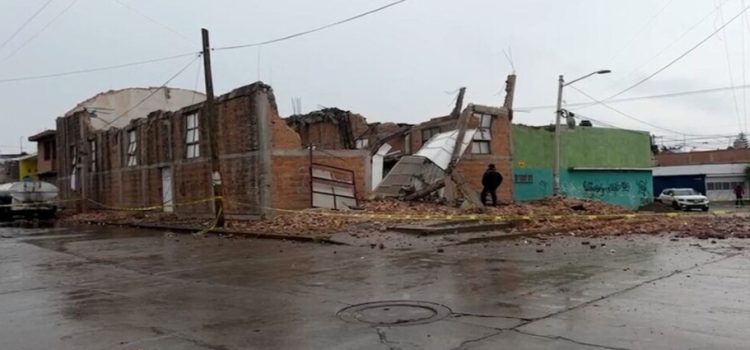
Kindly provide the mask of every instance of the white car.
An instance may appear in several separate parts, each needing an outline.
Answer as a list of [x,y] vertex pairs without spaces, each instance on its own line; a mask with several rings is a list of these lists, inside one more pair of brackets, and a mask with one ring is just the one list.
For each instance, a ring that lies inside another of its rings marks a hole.
[[704,211],[709,211],[709,201],[707,197],[697,192],[691,188],[669,188],[663,190],[661,194],[655,200],[659,202],[672,205],[676,209],[682,209],[687,210],[699,208]]

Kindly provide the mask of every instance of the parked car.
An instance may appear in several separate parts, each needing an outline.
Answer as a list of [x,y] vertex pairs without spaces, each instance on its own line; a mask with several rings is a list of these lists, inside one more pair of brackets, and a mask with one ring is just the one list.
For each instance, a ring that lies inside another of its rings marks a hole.
[[661,194],[655,200],[659,202],[670,205],[675,209],[691,210],[692,209],[700,209],[708,212],[710,203],[707,197],[691,188],[669,188],[663,190]]

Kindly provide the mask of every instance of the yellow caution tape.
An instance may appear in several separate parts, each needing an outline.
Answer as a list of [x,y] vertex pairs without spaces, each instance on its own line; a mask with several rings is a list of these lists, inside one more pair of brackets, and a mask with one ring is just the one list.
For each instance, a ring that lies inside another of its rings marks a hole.
[[219,218],[222,214],[222,212],[223,208],[220,208],[215,219],[214,218],[213,224],[209,227],[203,230],[197,232],[192,235],[195,237],[199,237],[215,229],[218,224]]
[[181,207],[199,204],[207,202],[211,202],[217,200],[223,200],[223,197],[211,197],[207,198],[199,199],[185,202],[169,204],[165,205],[165,204],[141,207],[117,207],[111,206],[89,199],[88,201],[104,209],[122,211],[151,211],[158,210],[162,209],[166,207]]

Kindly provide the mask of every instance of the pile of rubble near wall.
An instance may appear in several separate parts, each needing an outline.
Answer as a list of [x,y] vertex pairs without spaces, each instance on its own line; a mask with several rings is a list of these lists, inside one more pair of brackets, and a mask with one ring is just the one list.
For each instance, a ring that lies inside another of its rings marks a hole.
[[[717,216],[700,213],[687,214],[681,213],[640,213],[621,207],[597,201],[556,198],[533,202],[515,203],[493,208],[477,209],[461,209],[434,203],[385,200],[364,202],[360,210],[335,211],[323,209],[310,209],[294,213],[283,213],[267,220],[247,221],[228,221],[226,228],[251,233],[270,233],[317,236],[329,236],[339,232],[351,232],[361,234],[375,235],[396,224],[413,224],[423,220],[425,215],[429,215],[432,221],[448,220],[456,216],[466,221],[466,215],[479,214],[476,220],[481,221],[493,216],[507,217],[515,223],[514,232],[528,232],[543,235],[564,235],[586,237],[643,234],[655,235],[664,234],[690,237],[720,239],[725,238],[750,238],[750,222],[746,217],[732,216]],[[109,211],[99,211],[63,218],[66,223],[111,224],[128,225],[142,223],[156,223],[172,225],[203,227],[212,223],[211,219],[181,218],[172,214],[154,213],[132,213]],[[381,214],[396,214],[392,219]],[[406,214],[415,217],[407,219]]]

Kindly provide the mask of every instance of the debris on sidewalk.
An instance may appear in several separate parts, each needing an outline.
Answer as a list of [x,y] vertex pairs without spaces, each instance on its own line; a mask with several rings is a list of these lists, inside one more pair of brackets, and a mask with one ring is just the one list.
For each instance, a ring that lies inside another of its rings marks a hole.
[[[470,225],[490,221],[481,221],[488,216],[515,223],[509,233],[530,232],[542,236],[567,235],[581,237],[612,236],[650,234],[668,234],[674,237],[695,237],[703,239],[750,238],[750,224],[733,216],[679,215],[640,214],[625,208],[593,200],[558,198],[552,198],[533,202],[515,203],[489,208],[462,209],[431,202],[407,202],[395,200],[380,200],[363,202],[359,210],[346,210],[310,209],[292,213],[284,213],[265,220],[248,221],[228,220],[225,228],[236,232],[281,234],[302,236],[329,237],[340,232],[345,232],[355,237],[375,237],[395,225],[423,224],[436,225],[452,224],[460,234],[462,225]],[[130,225],[137,224],[158,224],[195,227],[201,229],[211,226],[212,218],[185,217],[167,213],[139,212],[97,211],[63,217],[62,222],[69,223]],[[469,220],[465,216],[478,215],[477,220]],[[421,219],[405,219],[408,214]],[[395,216],[385,219],[386,214]],[[427,215],[430,219],[425,221]]]

